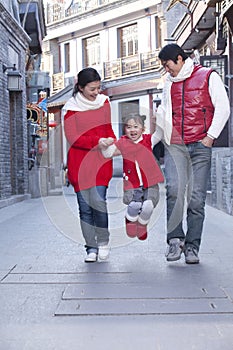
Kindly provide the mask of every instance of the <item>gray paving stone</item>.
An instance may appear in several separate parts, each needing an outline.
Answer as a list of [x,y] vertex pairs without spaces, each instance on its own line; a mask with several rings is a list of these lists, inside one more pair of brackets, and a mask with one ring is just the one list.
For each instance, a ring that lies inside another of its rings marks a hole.
[[78,316],[101,315],[145,315],[186,314],[216,314],[221,313],[233,314],[233,304],[227,299],[213,299],[209,300],[203,299],[145,299],[135,299],[106,299],[102,300],[96,299],[89,300],[85,299],[81,300],[61,300],[55,312],[55,316]]
[[85,273],[70,273],[65,273],[11,273],[6,276],[1,282],[3,284],[53,284],[60,283],[64,284],[76,283],[74,284],[81,283],[93,283],[91,284],[101,283],[102,286],[107,280],[107,283],[116,282],[121,283],[126,281],[127,279],[126,275],[128,275],[131,273],[117,273],[107,274]]
[[197,286],[192,286],[184,288],[180,285],[174,289],[164,288],[164,285],[135,283],[115,284],[109,283],[104,285],[100,284],[96,284],[93,286],[92,284],[72,285],[67,286],[63,294],[62,298],[63,300],[72,299],[156,299],[168,299],[177,298],[184,299],[190,298],[194,299],[215,298],[226,298],[226,294],[219,288],[214,287],[216,286],[205,288],[200,288]]

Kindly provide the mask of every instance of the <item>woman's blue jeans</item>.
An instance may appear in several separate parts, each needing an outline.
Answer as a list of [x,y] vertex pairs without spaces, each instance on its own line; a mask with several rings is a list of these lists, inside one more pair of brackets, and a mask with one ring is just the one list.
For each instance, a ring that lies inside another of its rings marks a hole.
[[[167,242],[172,238],[179,238],[185,241],[186,246],[190,245],[196,247],[199,251],[205,215],[204,206],[205,208],[206,192],[208,187],[211,164],[211,159],[212,149],[204,146],[201,142],[197,142],[186,145],[177,145],[173,144],[165,147],[164,163],[165,167],[166,188],[167,210]],[[185,236],[183,226],[183,220],[185,214],[186,216],[186,225],[187,232]]]
[[87,251],[92,252],[90,251],[98,252],[98,246],[108,244],[109,240],[108,219],[107,207],[106,198],[107,186],[97,186],[88,189],[77,192],[77,199],[79,207],[80,224],[81,224],[82,233],[86,243],[85,247]]

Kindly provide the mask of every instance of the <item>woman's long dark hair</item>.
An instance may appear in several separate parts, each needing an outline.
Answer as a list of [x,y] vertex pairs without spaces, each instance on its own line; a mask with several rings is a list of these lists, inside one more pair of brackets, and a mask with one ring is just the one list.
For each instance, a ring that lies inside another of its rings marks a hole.
[[78,73],[77,78],[77,82],[74,87],[72,95],[73,97],[80,91],[79,87],[84,88],[88,83],[96,81],[101,81],[101,78],[99,74],[94,68],[88,67],[89,68],[85,68]]

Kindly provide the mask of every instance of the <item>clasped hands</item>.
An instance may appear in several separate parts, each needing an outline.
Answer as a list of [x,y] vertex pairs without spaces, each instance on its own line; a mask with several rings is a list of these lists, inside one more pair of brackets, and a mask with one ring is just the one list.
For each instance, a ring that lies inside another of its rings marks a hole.
[[103,150],[107,148],[109,146],[113,144],[115,140],[113,139],[115,138],[109,137],[107,138],[100,138],[98,143],[98,147],[102,150],[103,148]]

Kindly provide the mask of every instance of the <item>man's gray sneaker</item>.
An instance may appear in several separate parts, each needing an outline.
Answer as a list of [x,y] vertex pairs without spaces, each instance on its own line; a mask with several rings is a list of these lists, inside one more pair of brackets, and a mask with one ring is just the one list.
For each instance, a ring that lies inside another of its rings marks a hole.
[[183,241],[178,238],[173,238],[169,240],[168,247],[166,254],[167,261],[169,261],[170,262],[179,260],[183,251],[184,245],[184,241]]
[[199,263],[198,250],[194,247],[190,247],[190,246],[184,249],[186,250],[184,252],[185,256],[185,262],[188,264],[197,264]]

